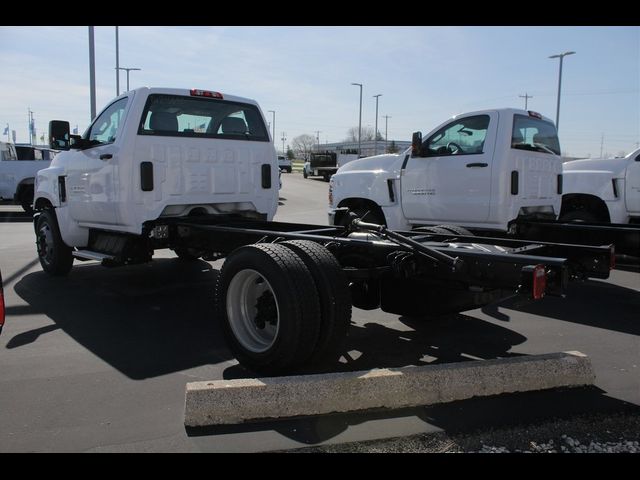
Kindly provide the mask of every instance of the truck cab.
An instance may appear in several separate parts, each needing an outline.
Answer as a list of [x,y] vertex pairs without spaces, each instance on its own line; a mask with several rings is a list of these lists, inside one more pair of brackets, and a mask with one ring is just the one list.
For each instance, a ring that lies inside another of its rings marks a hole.
[[344,223],[346,209],[368,215],[366,221],[386,224],[390,229],[404,230],[423,225],[454,224],[481,230],[508,232],[517,219],[532,218],[555,219],[560,211],[561,167],[560,148],[555,126],[550,120],[534,112],[514,109],[495,109],[460,114],[441,124],[423,138],[419,131],[414,135],[412,148],[400,154],[379,155],[353,161],[340,168],[331,180],[329,221],[333,224]]
[[278,194],[278,169],[276,152],[269,136],[263,114],[255,100],[204,90],[142,87],[125,93],[110,102],[94,119],[82,136],[70,135],[68,122],[54,121],[50,124],[51,147],[62,150],[53,160],[50,167],[37,172],[35,209],[55,217],[55,225],[41,235],[58,228],[64,246],[100,251],[110,232],[119,234],[119,238],[146,238],[158,219],[199,215],[231,214],[256,219],[271,220],[276,213]]

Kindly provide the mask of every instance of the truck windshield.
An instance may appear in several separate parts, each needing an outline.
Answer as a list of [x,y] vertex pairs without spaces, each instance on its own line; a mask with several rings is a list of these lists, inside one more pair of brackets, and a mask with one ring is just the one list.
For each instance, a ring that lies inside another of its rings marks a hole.
[[511,148],[542,152],[550,154],[561,155],[559,142],[555,126],[550,122],[533,117],[522,115],[514,115],[514,124],[513,128]]
[[269,141],[266,129],[260,113],[255,105],[198,97],[190,97],[177,95],[157,94],[151,94],[148,99],[142,116],[138,134],[180,137],[222,138],[236,140]]

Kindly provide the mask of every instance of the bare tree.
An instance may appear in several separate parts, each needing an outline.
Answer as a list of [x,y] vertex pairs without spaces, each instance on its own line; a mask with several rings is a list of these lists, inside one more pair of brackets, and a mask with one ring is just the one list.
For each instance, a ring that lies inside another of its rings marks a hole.
[[[374,140],[374,128],[367,126],[363,126],[361,134],[361,142]],[[358,142],[358,127],[352,127],[348,129],[347,134],[346,142]],[[384,140],[384,137],[378,131],[378,140]]]
[[312,152],[316,143],[316,139],[313,135],[307,134],[303,134],[296,137],[292,140],[292,148],[295,153],[297,158],[307,159],[310,152]]

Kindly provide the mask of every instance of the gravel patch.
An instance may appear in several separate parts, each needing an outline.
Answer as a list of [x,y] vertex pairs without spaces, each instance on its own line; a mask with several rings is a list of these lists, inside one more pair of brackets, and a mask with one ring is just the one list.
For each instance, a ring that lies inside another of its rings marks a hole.
[[640,412],[624,413],[583,415],[568,419],[557,419],[531,425],[512,426],[508,427],[464,433],[448,434],[444,432],[417,435],[392,439],[309,447],[288,451],[303,453],[640,453]]

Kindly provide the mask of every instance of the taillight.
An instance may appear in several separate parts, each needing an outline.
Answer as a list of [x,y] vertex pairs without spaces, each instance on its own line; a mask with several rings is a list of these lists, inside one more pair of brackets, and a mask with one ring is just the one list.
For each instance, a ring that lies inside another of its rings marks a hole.
[[544,297],[547,284],[547,276],[544,264],[539,264],[537,265],[529,265],[522,268],[521,275],[521,283],[518,290],[518,293],[529,295],[534,300],[538,300]]
[[534,300],[540,299],[544,297],[546,288],[546,274],[544,265],[536,265],[533,270],[532,295]]
[[190,91],[190,95],[193,96],[197,96],[206,97],[210,98],[223,99],[223,95],[221,93],[217,92],[198,89],[191,89]]

